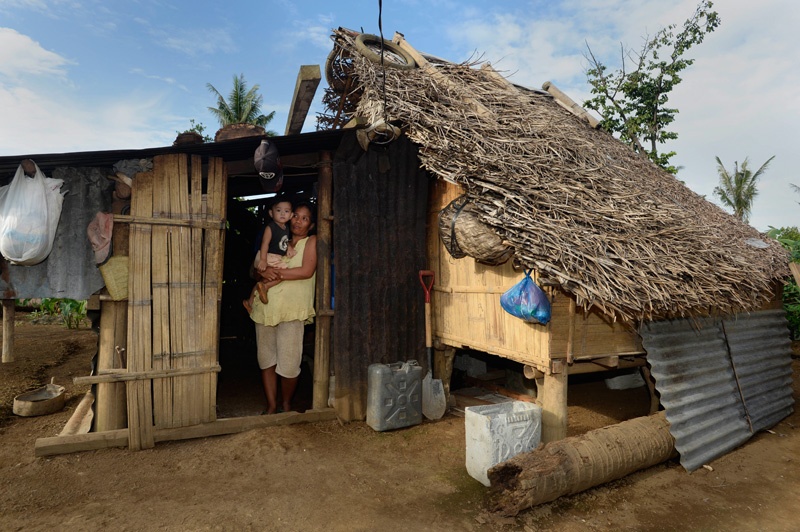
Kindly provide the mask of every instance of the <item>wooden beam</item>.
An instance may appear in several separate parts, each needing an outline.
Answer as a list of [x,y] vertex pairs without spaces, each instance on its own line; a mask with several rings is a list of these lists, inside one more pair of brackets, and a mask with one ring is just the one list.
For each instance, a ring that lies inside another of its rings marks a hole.
[[321,73],[319,65],[302,65],[299,71],[287,121],[285,135],[290,135],[299,134],[301,131],[317,88],[321,79]]
[[313,407],[318,410],[328,406],[330,379],[330,362],[332,318],[330,306],[331,298],[331,251],[333,224],[330,220],[332,211],[332,181],[333,177],[332,168],[332,156],[330,152],[322,152],[320,159],[318,194],[317,249],[317,273],[316,280],[317,306],[318,311],[317,318],[315,344],[313,386]]
[[178,368],[132,372],[109,372],[97,375],[78,377],[73,378],[74,384],[89,384],[119,382],[163,378],[221,372],[221,366],[217,365],[208,367],[198,367]]
[[3,319],[3,330],[2,353],[2,362],[7,363],[14,362],[14,332],[15,310],[15,299],[2,299]]
[[592,128],[597,128],[599,125],[599,121],[590,114],[567,95],[561,91],[550,82],[548,81],[543,84],[543,89],[553,96],[556,102],[558,103],[575,115],[587,121]]
[[800,263],[792,262],[789,263],[789,264],[791,272],[795,281],[799,286],[800,284]]
[[541,402],[542,410],[542,443],[547,443],[565,438],[567,434],[567,392],[568,386],[567,366],[563,364],[563,367],[559,367],[560,372],[549,371],[544,377]]
[[[220,419],[213,422],[184,427],[159,429],[154,430],[154,442],[172,441],[221,435],[237,433],[256,428],[336,420],[336,413],[331,407],[321,410],[310,410],[303,413],[289,412],[266,416],[256,416]],[[119,429],[105,432],[40,438],[35,441],[35,457],[47,456],[115,447],[128,447],[128,429]]]

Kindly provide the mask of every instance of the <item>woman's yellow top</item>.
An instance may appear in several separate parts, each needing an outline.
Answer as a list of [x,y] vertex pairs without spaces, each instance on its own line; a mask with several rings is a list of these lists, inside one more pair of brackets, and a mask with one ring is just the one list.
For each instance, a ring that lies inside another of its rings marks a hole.
[[[268,290],[268,304],[262,304],[259,297],[254,298],[253,309],[250,316],[253,321],[267,326],[274,326],[284,322],[300,320],[307,324],[312,323],[315,315],[314,304],[315,280],[316,272],[308,279],[283,281]],[[308,236],[298,242],[295,248],[297,252],[292,258],[286,259],[288,268],[301,267],[305,248],[308,241]]]

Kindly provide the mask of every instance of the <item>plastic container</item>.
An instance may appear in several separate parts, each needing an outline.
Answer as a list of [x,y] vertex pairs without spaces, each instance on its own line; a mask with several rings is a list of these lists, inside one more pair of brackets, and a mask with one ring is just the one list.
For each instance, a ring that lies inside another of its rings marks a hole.
[[368,369],[368,390],[366,423],[376,431],[385,431],[420,424],[422,419],[421,391],[422,369],[415,359],[410,361],[387,364],[371,364]]
[[505,403],[467,407],[465,411],[466,465],[468,474],[486,486],[490,486],[487,472],[492,466],[507,460],[520,453],[535,449],[541,441],[541,422],[542,410],[539,405],[520,401],[505,402]]

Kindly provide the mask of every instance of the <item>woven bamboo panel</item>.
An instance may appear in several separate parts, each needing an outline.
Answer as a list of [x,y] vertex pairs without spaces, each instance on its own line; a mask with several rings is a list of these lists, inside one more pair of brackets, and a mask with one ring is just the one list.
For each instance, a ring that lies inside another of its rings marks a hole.
[[[185,374],[134,381],[138,387],[143,382],[149,391],[152,381],[152,405],[148,406],[140,397],[129,398],[129,420],[132,409],[140,414],[128,428],[144,433],[146,424],[158,428],[181,427],[214,421],[216,417],[216,374],[212,369],[218,362],[219,303],[221,294],[224,239],[223,223],[226,208],[227,178],[224,161],[212,157],[204,167],[202,157],[174,154],[154,157],[154,170],[149,175],[150,194],[137,194],[138,176],[134,183],[132,214],[138,220],[131,223],[130,256],[131,263],[129,313],[129,356],[128,371],[162,370],[168,372],[201,369]],[[132,439],[132,448],[148,446]]]
[[468,347],[528,364],[546,366],[549,358],[549,326],[527,323],[505,312],[500,305],[500,296],[524,277],[523,272],[514,269],[510,261],[498,266],[482,265],[470,257],[454,259],[447,251],[438,236],[438,212],[464,192],[458,186],[439,180],[434,186],[429,217],[428,254],[431,266],[436,275],[432,304],[434,327],[433,334],[445,344],[459,348]]

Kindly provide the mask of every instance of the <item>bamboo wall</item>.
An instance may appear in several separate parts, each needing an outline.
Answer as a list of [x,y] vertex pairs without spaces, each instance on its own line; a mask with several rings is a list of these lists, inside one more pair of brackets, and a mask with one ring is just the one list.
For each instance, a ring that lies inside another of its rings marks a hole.
[[500,305],[499,299],[502,294],[523,278],[524,272],[513,268],[511,261],[499,266],[488,266],[477,263],[471,256],[454,260],[439,239],[438,226],[438,212],[463,193],[459,187],[439,179],[433,186],[429,216],[428,247],[429,261],[435,273],[435,281],[431,305],[434,318],[434,336],[444,344],[459,348],[466,347],[511,359],[529,365],[546,366],[549,358],[549,326],[527,323],[505,312]]
[[438,212],[463,193],[459,186],[440,180],[432,185],[431,208],[429,212],[428,251],[430,264],[436,275],[432,304],[434,319],[434,336],[443,344],[458,348],[467,347],[510,359],[545,370],[550,366],[550,360],[556,358],[598,358],[615,355],[640,354],[644,352],[638,334],[619,323],[615,323],[596,312],[583,313],[574,309],[574,300],[561,290],[544,287],[551,299],[552,317],[548,325],[531,324],[512,316],[503,310],[499,301],[501,295],[524,277],[524,272],[515,269],[510,261],[499,266],[485,266],[468,257],[455,260],[440,241],[438,230]]
[[[115,215],[115,238],[129,226],[128,303],[104,301],[101,307],[101,362],[98,375],[83,380],[98,384],[98,431],[111,430],[127,423],[130,448],[135,449],[152,447],[154,430],[190,426],[214,421],[216,417],[216,382],[218,370],[219,308],[221,294],[227,185],[227,173],[222,159],[210,157],[205,165],[201,157],[177,154],[154,157],[154,171],[138,174],[133,182],[130,216]],[[125,397],[127,413],[119,412],[120,397]],[[126,388],[122,396],[120,385]]]

